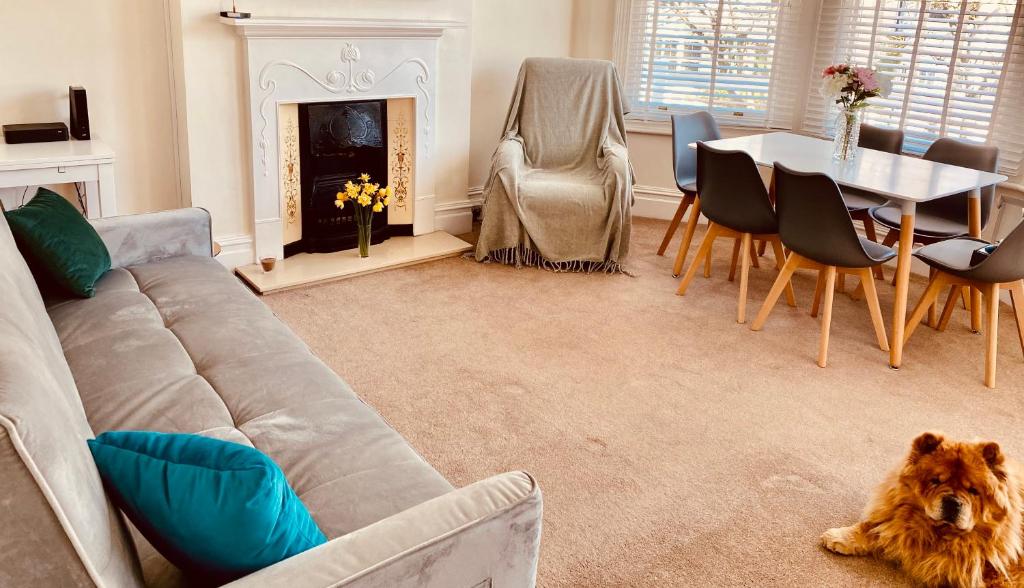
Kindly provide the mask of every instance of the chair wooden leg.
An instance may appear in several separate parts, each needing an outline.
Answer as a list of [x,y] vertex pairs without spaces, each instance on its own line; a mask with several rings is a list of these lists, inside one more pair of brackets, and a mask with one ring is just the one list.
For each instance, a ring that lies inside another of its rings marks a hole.
[[945,331],[948,325],[957,302],[961,295],[961,286],[954,284],[950,288],[945,305],[939,319],[938,325],[936,327],[940,332]]
[[[878,242],[875,224],[869,213],[865,212],[863,215],[862,220],[864,226],[866,238],[873,242]],[[880,280],[884,280],[884,273],[882,265],[880,264],[875,266],[872,270],[874,277]]]
[[908,341],[930,307],[938,297],[942,290],[948,283],[946,276],[939,271],[929,283],[926,289],[907,322],[905,327],[903,340],[905,344]]
[[704,277],[708,279],[711,275],[712,263],[712,255],[713,243],[710,243],[708,248],[704,256]]
[[861,283],[864,284],[865,296],[874,329],[879,346],[882,351],[889,351],[889,346],[883,318],[874,282],[872,270],[867,267],[859,272]]
[[663,256],[687,209],[693,202],[694,196],[690,194],[685,194],[681,200],[679,205],[668,227],[662,242],[656,255]]
[[846,273],[838,273],[837,278],[837,290],[841,293],[845,293],[845,283]]
[[[741,257],[740,278],[740,287],[738,308],[737,315],[737,322],[743,324],[746,320],[746,308],[749,277],[752,256],[744,253]],[[742,251],[752,253],[752,236],[749,232],[742,235],[741,248]]]
[[981,332],[982,314],[982,306],[981,301],[984,294],[976,288],[972,287],[969,290],[969,298],[971,302],[971,306],[970,310],[971,314],[971,330],[976,334]]
[[1022,350],[1024,353],[1024,280],[1015,282],[1011,287],[1010,292],[1012,305],[1014,312],[1018,334]]
[[791,253],[780,271],[767,297],[761,307],[754,321],[751,326],[751,330],[759,331],[764,325],[771,311],[774,307],[779,297],[786,288],[791,287],[790,280],[795,271],[799,266],[802,260],[801,256],[795,253]]
[[836,266],[829,266],[825,268],[826,277],[823,289],[824,297],[820,340],[819,344],[818,363],[819,367],[826,367],[832,314],[835,291],[835,285],[837,270]]
[[694,200],[687,223],[673,267],[673,277],[678,277],[681,275],[686,255],[691,244],[692,240],[700,215],[700,201],[698,196]]
[[679,287],[677,294],[681,296],[685,294],[688,286],[694,277],[707,252],[710,251],[711,245],[715,239],[719,231],[717,225],[710,223],[704,238]]
[[[752,240],[749,248],[748,248],[752,265],[755,268],[760,268],[759,260],[758,258],[759,256],[757,248]],[[762,244],[764,243],[762,240]]]
[[[892,247],[900,240],[901,232],[897,229],[890,229],[883,240],[882,244],[888,247]],[[895,285],[896,279],[895,274],[890,284]]]
[[741,241],[741,238],[735,238],[731,258],[730,272],[728,277],[728,281],[734,281],[736,270],[738,263],[738,259]]
[[997,282],[986,287],[984,292],[985,314],[986,353],[985,372],[985,385],[990,388],[995,388],[998,335],[998,322],[1000,287]]
[[966,286],[960,286],[960,296],[963,304],[963,308],[969,311],[971,308],[971,301],[969,293],[969,288]]
[[810,315],[812,317],[817,317],[819,313],[822,292],[824,287],[825,278],[825,274],[824,270],[819,270],[816,283]]
[[[777,239],[771,241],[773,248],[773,254],[775,258],[775,267],[781,271],[785,263],[785,255],[781,241]],[[794,290],[791,281],[787,281],[784,290],[788,306],[792,307],[796,307],[795,291]]]
[[[928,325],[934,329],[938,323],[938,309],[937,311],[938,298],[928,307]],[[933,279],[938,270],[930,267],[930,280]]]
[[900,231],[897,229],[890,229],[886,236],[883,240],[882,244],[888,247],[892,247],[899,239],[900,235]]
[[865,288],[863,283],[859,283],[855,289],[851,292],[850,297],[852,300],[857,301],[861,300],[863,297],[865,292]]
[[766,255],[765,254],[767,247],[767,242],[765,241],[761,241],[758,246],[757,250],[757,254],[760,256]]

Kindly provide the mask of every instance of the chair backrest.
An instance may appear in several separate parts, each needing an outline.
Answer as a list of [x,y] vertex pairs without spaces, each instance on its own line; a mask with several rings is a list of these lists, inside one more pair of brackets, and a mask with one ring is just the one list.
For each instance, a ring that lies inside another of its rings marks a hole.
[[672,116],[673,157],[675,178],[678,189],[682,190],[685,185],[693,183],[696,179],[697,159],[696,151],[688,147],[693,142],[716,140],[722,137],[717,123],[708,111],[700,111],[692,114]]
[[897,154],[901,153],[904,140],[904,132],[899,129],[888,129],[867,124],[861,124],[858,145],[860,147],[880,151]]
[[785,246],[803,256],[823,264],[842,267],[864,267],[868,259],[836,182],[826,174],[798,172],[790,169],[779,163],[774,164],[775,195],[780,237]]
[[987,258],[970,271],[971,277],[980,281],[992,283],[1005,283],[1024,279],[1024,221],[1021,221]]
[[[999,150],[995,146],[965,142],[950,138],[940,138],[931,145],[923,157],[924,159],[983,171],[996,172],[998,165]],[[964,225],[968,225],[968,193],[962,193],[919,204],[918,212],[940,216],[944,218],[961,221]],[[995,195],[995,185],[981,189],[981,218],[983,227],[987,224]]]
[[702,213],[711,221],[737,231],[758,234],[773,234],[777,232],[777,220],[765,186],[756,164],[749,154],[741,151],[719,150],[698,141],[697,164],[697,183]]
[[624,113],[628,110],[614,66],[610,61],[567,58],[528,58],[523,62],[507,118],[504,136],[517,135],[522,138],[527,159],[532,166],[549,169],[562,168],[594,167],[609,143],[626,145]]

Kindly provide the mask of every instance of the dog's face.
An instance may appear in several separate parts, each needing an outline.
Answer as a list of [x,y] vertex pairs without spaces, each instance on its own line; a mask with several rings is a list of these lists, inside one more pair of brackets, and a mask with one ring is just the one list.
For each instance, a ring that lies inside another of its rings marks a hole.
[[914,440],[910,454],[899,478],[904,491],[912,498],[938,531],[948,530],[969,533],[979,524],[990,525],[1004,519],[1009,506],[1003,456],[998,445],[992,442],[957,442],[945,440],[940,434],[925,433]]

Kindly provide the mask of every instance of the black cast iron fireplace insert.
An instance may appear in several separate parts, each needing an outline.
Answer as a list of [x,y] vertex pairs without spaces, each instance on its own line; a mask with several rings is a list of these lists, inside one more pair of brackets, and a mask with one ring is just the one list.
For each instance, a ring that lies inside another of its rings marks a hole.
[[[369,173],[373,181],[385,186],[388,182],[387,100],[368,100],[362,101],[304,103],[298,105],[302,234],[301,240],[285,245],[284,257],[303,252],[312,253],[330,252],[356,248],[358,244],[357,229],[353,216],[354,203],[349,202],[340,211],[335,204],[337,192],[342,191],[347,181],[357,182],[360,173]],[[388,239],[389,230],[386,211],[374,215],[371,245]]]

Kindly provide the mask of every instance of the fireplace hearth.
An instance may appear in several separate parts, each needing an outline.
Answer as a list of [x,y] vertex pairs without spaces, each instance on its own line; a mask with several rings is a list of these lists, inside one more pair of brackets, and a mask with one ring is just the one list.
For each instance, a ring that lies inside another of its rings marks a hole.
[[[368,172],[374,181],[386,186],[388,181],[387,100],[364,100],[356,101],[303,103],[298,105],[298,114],[302,224],[302,236],[298,241],[285,245],[284,257],[300,253],[324,253],[356,248],[358,240],[357,228],[353,215],[353,202],[340,209],[335,206],[336,195],[348,181],[357,181],[360,174]],[[391,235],[386,212],[375,214],[371,244],[381,243]]]

